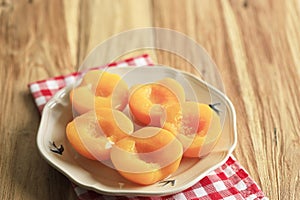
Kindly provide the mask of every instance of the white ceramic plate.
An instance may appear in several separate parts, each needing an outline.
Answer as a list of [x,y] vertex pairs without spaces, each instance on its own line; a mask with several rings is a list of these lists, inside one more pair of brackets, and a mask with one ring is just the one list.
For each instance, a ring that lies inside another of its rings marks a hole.
[[[61,90],[48,102],[43,111],[42,117],[37,137],[37,142],[38,148],[43,157],[55,168],[65,175],[73,182],[85,188],[104,194],[115,195],[138,196],[163,196],[179,192],[193,185],[210,172],[225,163],[229,156],[232,152],[236,144],[236,120],[234,108],[232,104],[225,95],[194,76],[190,74],[167,67],[159,66],[153,66],[149,67],[138,67],[108,68],[113,73],[121,74],[129,86],[139,83],[144,83],[156,81],[166,77],[174,78],[182,84],[185,89],[187,98],[189,99],[198,98],[198,101],[209,104],[220,103],[217,107],[220,111],[220,116],[223,127],[220,140],[206,157],[199,159],[183,159],[178,170],[166,180],[175,180],[174,184],[164,184],[160,182],[147,186],[141,186],[126,180],[122,177],[114,170],[96,161],[92,161],[84,158],[77,154],[70,145],[65,136],[65,128],[67,123],[72,120],[72,109],[69,100],[69,92],[72,87],[68,87]],[[61,145],[65,148],[61,155],[50,150],[56,150],[52,143],[54,141],[57,147]]]

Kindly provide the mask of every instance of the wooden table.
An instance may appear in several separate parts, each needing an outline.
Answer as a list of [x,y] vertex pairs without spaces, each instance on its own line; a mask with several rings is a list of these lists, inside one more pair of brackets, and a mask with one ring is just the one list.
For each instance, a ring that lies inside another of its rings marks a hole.
[[[92,0],[54,1],[30,0],[2,0],[0,4],[0,77],[1,83],[0,92],[1,96],[0,107],[0,199],[75,199],[74,194],[68,180],[62,175],[47,164],[38,153],[35,140],[40,118],[39,113],[26,86],[30,82],[75,71],[86,56],[97,44],[117,33],[135,28],[150,27],[160,27],[172,29],[183,33],[203,45],[216,63],[221,74],[227,95],[233,101],[237,114],[238,144],[233,154],[255,180],[270,199],[300,199],[300,136],[300,1],[296,0],[283,1],[279,0],[266,1],[254,0],[248,1],[236,0],[190,1],[156,0],[128,1]],[[183,69],[189,65],[182,58],[163,51],[157,51],[154,57],[157,62]],[[129,55],[142,53],[138,51]]]

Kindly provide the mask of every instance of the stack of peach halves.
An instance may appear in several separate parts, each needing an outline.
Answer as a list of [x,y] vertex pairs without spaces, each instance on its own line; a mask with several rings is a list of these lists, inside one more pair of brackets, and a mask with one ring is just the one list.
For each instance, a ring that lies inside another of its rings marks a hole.
[[[221,131],[221,127],[219,117],[208,105],[196,102],[186,101],[183,87],[175,80],[170,78],[166,78],[153,83],[142,84],[133,86],[129,89],[126,83],[119,75],[97,70],[93,70],[86,73],[79,85],[71,91],[70,98],[77,116],[66,126],[66,132],[68,140],[76,151],[83,156],[89,159],[101,161],[111,160],[114,167],[122,176],[131,181],[139,184],[146,185],[152,184],[167,177],[178,169],[181,161],[182,157],[199,157],[203,156],[203,149],[216,143]],[[128,114],[124,111],[129,110]],[[129,109],[125,109],[128,105]]]

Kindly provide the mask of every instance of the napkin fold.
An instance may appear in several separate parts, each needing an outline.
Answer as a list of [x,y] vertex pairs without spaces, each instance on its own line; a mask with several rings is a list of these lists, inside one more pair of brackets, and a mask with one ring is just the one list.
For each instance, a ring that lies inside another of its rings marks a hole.
[[[226,162],[222,166],[211,172],[193,186],[176,194],[160,197],[136,197],[114,196],[103,195],[80,187],[72,183],[75,192],[79,200],[194,200],[199,199],[208,200],[223,199],[227,200],[236,199],[245,199],[249,200],[256,199],[267,199],[259,187],[249,175],[243,167],[237,162],[233,156],[230,156]],[[29,89],[40,112],[42,112],[45,105],[55,93],[64,87],[74,83],[81,72],[76,72],[67,75],[50,78],[46,80],[42,80],[31,83],[28,84]],[[134,67],[154,65],[154,64],[149,55],[145,54],[140,56],[130,58],[117,62],[111,63],[97,68],[113,67],[136,66]]]

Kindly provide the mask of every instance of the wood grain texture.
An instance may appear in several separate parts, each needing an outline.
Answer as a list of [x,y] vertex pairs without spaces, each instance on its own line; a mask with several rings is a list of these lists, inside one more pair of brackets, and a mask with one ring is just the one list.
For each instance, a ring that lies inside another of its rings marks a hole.
[[[194,0],[182,1],[164,0],[120,1],[98,0],[51,1],[35,0],[2,0],[0,4],[0,93],[2,97],[0,103],[0,175],[0,199],[76,199],[68,180],[44,161],[39,154],[35,142],[40,117],[27,88],[29,82],[71,72],[77,69],[87,54],[98,44],[113,35],[130,29],[155,26],[172,29],[185,34],[195,40],[205,48],[218,66],[227,94],[234,104],[237,114],[238,142],[234,155],[255,180],[270,199],[300,199],[300,123],[300,1],[296,0],[285,1],[275,0],[258,1],[260,0],[200,1]],[[192,66],[183,59],[164,51],[141,50],[122,55],[124,57],[149,52],[157,62],[193,72]],[[134,38],[131,42],[137,42]]]

